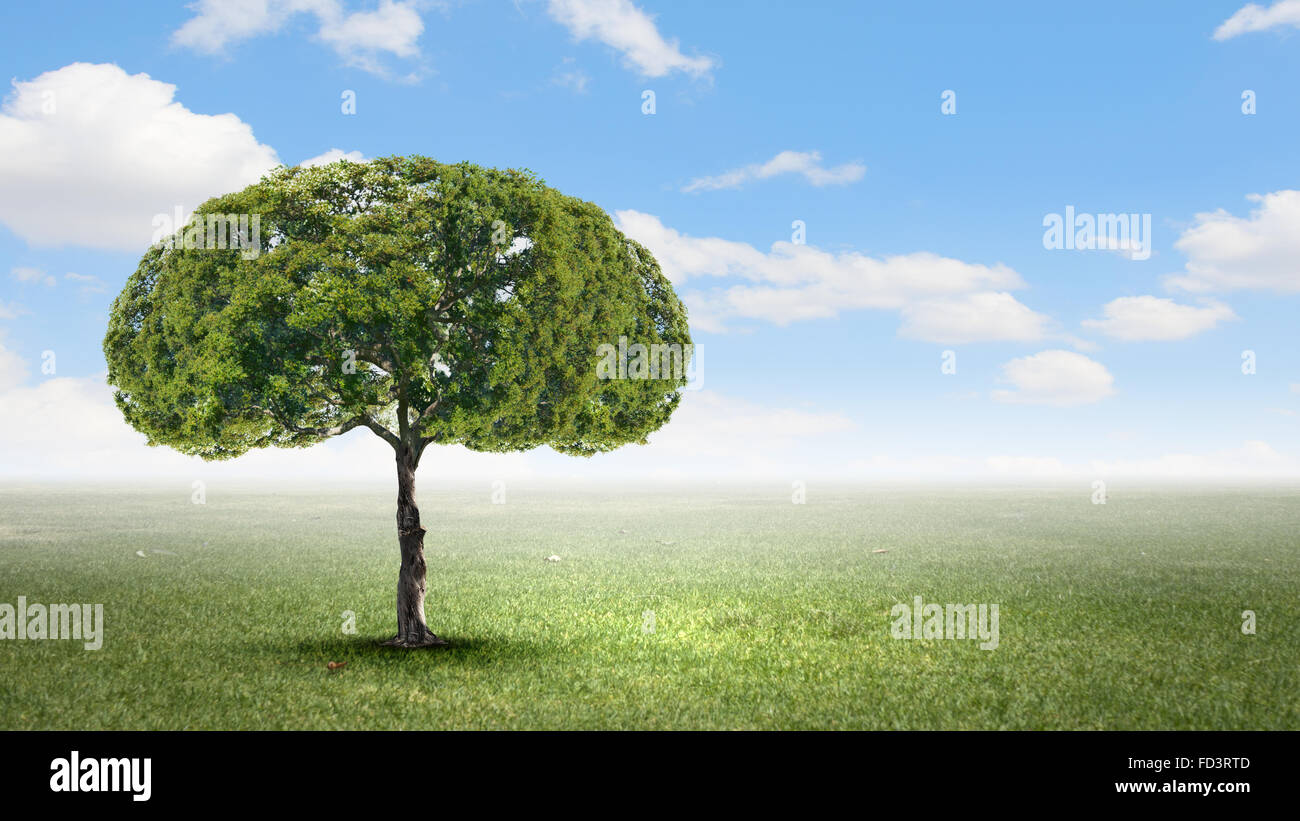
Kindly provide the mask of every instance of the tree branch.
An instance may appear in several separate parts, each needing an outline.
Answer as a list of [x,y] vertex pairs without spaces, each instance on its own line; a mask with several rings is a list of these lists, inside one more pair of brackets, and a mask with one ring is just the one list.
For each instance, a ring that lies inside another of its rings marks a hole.
[[360,414],[338,425],[331,427],[304,427],[293,424],[278,413],[271,409],[257,408],[266,415],[274,419],[284,428],[292,433],[323,437],[331,437],[341,435],[361,426],[365,426],[396,449],[402,444],[398,437],[365,413]]
[[363,424],[391,445],[395,449],[399,448],[401,443],[398,437],[386,428],[375,421],[367,415],[361,424]]
[[358,416],[340,424],[329,428],[317,427],[302,427],[292,423],[273,410],[262,409],[264,414],[273,418],[283,427],[292,433],[305,434],[314,436],[329,437],[340,435],[365,423],[368,417]]

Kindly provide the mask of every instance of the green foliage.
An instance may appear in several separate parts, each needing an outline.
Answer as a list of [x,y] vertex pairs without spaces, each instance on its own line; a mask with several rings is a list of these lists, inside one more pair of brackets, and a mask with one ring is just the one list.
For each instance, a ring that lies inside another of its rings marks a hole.
[[691,344],[684,308],[647,249],[622,235],[601,208],[549,189],[528,172],[442,164],[416,155],[308,168],[279,168],[252,187],[208,201],[196,211],[192,226],[221,213],[259,215],[260,255],[219,248],[152,247],[114,303],[104,348],[118,404],[129,423],[156,443],[210,459],[232,458],[259,446],[307,446],[359,426],[369,427],[396,447],[459,443],[486,452],[547,446],[583,456],[639,441],[664,424],[678,403],[682,379],[597,379],[597,348],[622,336],[644,344]]

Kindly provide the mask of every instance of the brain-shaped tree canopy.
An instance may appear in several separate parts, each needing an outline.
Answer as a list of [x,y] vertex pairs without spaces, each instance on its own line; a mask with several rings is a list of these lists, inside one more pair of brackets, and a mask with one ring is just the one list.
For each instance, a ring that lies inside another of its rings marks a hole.
[[684,309],[647,249],[623,236],[599,207],[558,193],[527,173],[442,164],[419,156],[311,168],[282,168],[242,191],[210,200],[197,210],[192,226],[223,215],[257,215],[258,241],[253,248],[155,247],[148,251],[115,303],[104,348],[118,403],[129,422],[156,443],[208,458],[229,458],[256,447],[306,445],[357,426],[368,426],[391,442],[460,443],[477,450],[518,450],[544,445],[583,455],[642,440],[665,422],[677,402],[681,379],[597,379],[597,348],[625,336],[636,343],[690,345]]
[[645,378],[600,378],[598,350],[620,342],[671,347],[690,357],[690,339],[684,309],[648,250],[620,233],[600,207],[553,191],[527,172],[445,164],[418,156],[278,169],[253,186],[203,203],[184,232],[150,249],[114,304],[104,347],[117,402],[127,421],[155,443],[209,459],[232,458],[259,446],[306,446],[362,426],[384,438],[397,451],[404,580],[418,568],[418,627],[406,613],[399,583],[399,644],[432,644],[422,615],[424,564],[411,477],[427,444],[460,444],[479,451],[521,450],[545,445],[570,454],[587,455],[639,441],[666,422],[679,400],[682,369]]

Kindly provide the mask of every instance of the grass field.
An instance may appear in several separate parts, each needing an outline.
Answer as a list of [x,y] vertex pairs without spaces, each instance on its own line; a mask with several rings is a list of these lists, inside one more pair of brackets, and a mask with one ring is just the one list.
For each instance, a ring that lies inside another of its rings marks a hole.
[[[206,505],[191,504],[189,486],[126,489],[0,484],[0,601],[103,603],[106,625],[103,650],[87,651],[75,641],[0,641],[0,727],[7,729],[636,728],[983,728],[1298,729],[1300,721],[1300,488],[1112,489],[1107,505],[1090,504],[1091,489],[811,489],[807,504],[792,505],[788,488],[510,488],[507,505],[490,504],[488,487],[440,487],[426,480],[419,498],[427,534],[430,627],[454,643],[445,650],[400,651],[376,645],[393,632],[397,558],[393,491],[387,488],[208,488]],[[895,640],[889,610],[919,595],[927,602],[999,604],[1000,645],[988,652],[969,640]],[[1257,634],[1242,635],[1242,610],[1257,613]],[[343,634],[343,611],[355,612],[357,635]]]

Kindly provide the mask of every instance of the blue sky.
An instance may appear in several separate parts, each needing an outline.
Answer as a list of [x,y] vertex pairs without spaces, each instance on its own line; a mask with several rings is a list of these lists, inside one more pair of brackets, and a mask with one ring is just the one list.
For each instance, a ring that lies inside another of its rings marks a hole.
[[[147,449],[116,417],[103,384],[100,346],[108,306],[148,244],[152,217],[243,186],[276,162],[296,164],[336,150],[365,158],[402,152],[533,170],[557,189],[598,203],[655,252],[687,302],[704,364],[702,383],[651,445],[580,462],[547,453],[496,457],[449,451],[428,461],[459,475],[763,476],[776,479],[1043,476],[1300,476],[1300,358],[1295,333],[1300,294],[1300,88],[1300,2],[1102,3],[1056,8],[1057,4],[766,4],[559,0],[207,3],[132,3],[128,12],[91,3],[24,4],[9,10],[0,41],[10,88],[0,119],[0,440],[5,474],[370,472],[386,478],[389,466],[366,430],[308,452],[258,454],[215,468]],[[1150,254],[1044,248],[1044,218],[1070,206],[1078,213],[1150,215]],[[791,243],[793,221],[804,223],[806,244]],[[956,373],[941,372],[944,351],[955,352]],[[56,372],[42,373],[43,351],[55,352]],[[1255,352],[1255,373],[1242,373],[1243,351]],[[356,114],[341,111],[344,92],[355,92]],[[643,113],[644,91],[654,91],[654,114]],[[947,90],[955,94],[955,114],[941,109]]]

